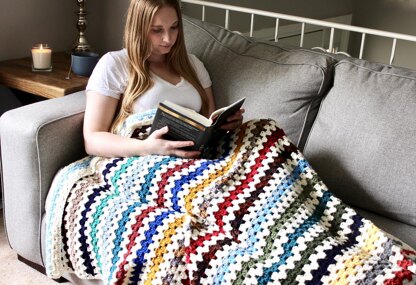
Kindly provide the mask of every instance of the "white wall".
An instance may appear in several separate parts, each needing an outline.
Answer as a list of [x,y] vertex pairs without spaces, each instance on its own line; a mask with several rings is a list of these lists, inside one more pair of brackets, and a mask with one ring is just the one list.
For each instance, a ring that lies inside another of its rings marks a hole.
[[[353,23],[354,25],[394,32],[416,35],[416,0],[355,0]],[[373,61],[385,63],[389,61],[392,42],[371,36],[366,42],[365,47],[364,58]],[[416,43],[398,41],[395,61],[392,63],[398,65],[416,69]],[[354,56],[358,56],[359,39],[356,39],[354,52]]]
[[[0,0],[0,60],[10,59],[30,56],[30,50],[34,43],[46,43],[50,45],[54,51],[64,51],[69,52],[76,41],[78,33],[76,25],[78,7],[75,0]],[[122,31],[124,23],[124,14],[130,0],[119,0],[115,1],[105,0],[87,0],[85,8],[87,12],[87,27],[86,31],[87,39],[92,46],[101,53],[122,47]]]
[[102,54],[105,52],[122,48],[122,44],[126,12],[129,4],[129,0],[89,0],[88,5],[92,4],[95,2],[93,7],[91,8],[88,17],[89,27],[87,28],[89,31],[88,40],[92,42],[99,53]]
[[34,43],[47,43],[55,50],[64,50],[70,47],[76,36],[74,9],[76,5],[74,1],[62,0],[37,0],[33,1],[23,0],[0,0],[0,60],[30,56],[30,50]]
[[[264,0],[260,1],[248,0],[206,0],[209,2],[226,4],[257,9],[291,14],[295,15],[315,18],[319,19],[332,17],[349,13],[353,10],[353,0],[317,0],[313,1],[307,0],[293,0],[289,1],[285,0],[278,0],[268,1]],[[191,7],[196,7],[191,4],[183,3],[185,13],[189,13]]]
[[[209,1],[210,2],[220,3],[234,5],[251,8],[288,14],[318,19],[323,19],[352,13],[353,9],[353,0],[289,0],[264,0],[260,1],[248,0],[221,0]],[[238,13],[230,13],[230,29],[242,31],[244,32],[249,30],[250,15]],[[218,17],[218,10],[214,8],[206,8],[206,20],[224,26],[225,13]],[[259,29],[267,27],[273,27],[275,24],[275,20],[264,17],[255,17],[255,29]],[[201,9],[194,5],[183,3],[184,9],[184,13],[199,19],[201,18]]]

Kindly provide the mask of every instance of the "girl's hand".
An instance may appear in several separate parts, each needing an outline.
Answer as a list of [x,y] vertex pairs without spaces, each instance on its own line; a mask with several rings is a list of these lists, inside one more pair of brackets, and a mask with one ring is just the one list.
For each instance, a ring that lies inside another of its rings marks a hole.
[[227,122],[225,124],[221,125],[221,129],[228,130],[233,130],[241,126],[241,125],[243,121],[243,113],[246,111],[242,108],[235,113],[227,118]]
[[145,140],[146,150],[147,154],[153,154],[168,155],[186,158],[196,158],[201,154],[200,151],[195,151],[185,150],[181,148],[192,146],[195,144],[191,141],[172,141],[163,139],[163,135],[165,135],[168,131],[168,127],[165,127],[155,131]]

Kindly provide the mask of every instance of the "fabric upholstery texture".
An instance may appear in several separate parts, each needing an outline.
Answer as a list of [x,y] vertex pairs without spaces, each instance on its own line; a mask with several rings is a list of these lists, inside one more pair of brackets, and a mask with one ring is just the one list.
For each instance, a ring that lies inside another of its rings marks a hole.
[[416,227],[407,224],[401,223],[374,213],[370,212],[357,208],[354,209],[358,212],[357,213],[370,220],[378,227],[388,233],[392,234],[397,237],[400,237],[401,240],[406,243],[410,246],[414,248],[416,247],[416,239],[415,241],[416,233]]
[[4,208],[5,222],[10,243],[13,249],[25,258],[42,265],[40,253],[40,224],[41,216],[44,211],[44,202],[53,178],[59,168],[71,162],[74,158],[85,154],[83,145],[82,132],[78,132],[82,127],[83,114],[85,107],[85,92],[80,93],[53,100],[46,101],[25,106],[5,113],[0,119],[0,132],[2,136],[1,152],[3,165],[4,190]]
[[416,226],[415,160],[416,148],[415,140],[416,128],[416,72],[351,59],[339,61],[335,69],[334,85],[324,100],[312,129],[304,151],[305,155],[331,190],[343,200],[352,205],[410,225]]
[[332,66],[334,62],[332,57],[318,52],[297,49],[291,50],[264,42],[256,42],[241,35],[229,31],[215,25],[195,20],[185,19],[184,26],[188,50],[202,60],[211,76],[215,98],[218,106],[223,106],[231,103],[243,97],[247,98],[244,106],[246,110],[245,119],[260,118],[271,118],[277,121],[292,141],[301,149],[317,112],[320,102],[332,79]]

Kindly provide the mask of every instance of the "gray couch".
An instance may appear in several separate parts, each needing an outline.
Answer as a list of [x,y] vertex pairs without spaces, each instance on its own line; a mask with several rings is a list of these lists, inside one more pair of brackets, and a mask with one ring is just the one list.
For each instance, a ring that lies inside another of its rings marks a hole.
[[[188,49],[203,61],[211,76],[217,105],[221,106],[245,96],[246,119],[262,117],[275,119],[286,132],[289,138],[300,148],[332,192],[384,230],[398,237],[410,245],[416,248],[416,179],[414,167],[416,158],[416,71],[393,67],[350,58],[337,58],[317,51],[284,47],[274,43],[254,41],[214,25],[186,18],[184,22]],[[82,136],[82,125],[85,97],[83,91],[62,98],[45,101],[9,111],[1,117],[1,148],[4,184],[4,215],[9,243],[22,260],[35,267],[42,264],[42,218],[45,200],[53,177],[59,168],[85,155]],[[74,275],[67,275],[67,279],[74,280]]]

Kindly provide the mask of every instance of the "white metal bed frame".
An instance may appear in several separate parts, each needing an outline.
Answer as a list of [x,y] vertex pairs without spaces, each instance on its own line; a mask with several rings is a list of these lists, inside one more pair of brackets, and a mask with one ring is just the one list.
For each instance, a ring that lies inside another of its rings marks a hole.
[[314,19],[267,11],[230,5],[198,0],[181,0],[181,2],[202,6],[202,11],[201,20],[205,22],[205,17],[206,7],[211,7],[225,10],[225,18],[224,27],[228,30],[230,21],[230,11],[245,13],[251,15],[250,30],[249,36],[253,37],[254,27],[254,18],[256,15],[274,18],[276,21],[274,37],[274,41],[277,42],[279,33],[279,20],[286,20],[301,24],[300,39],[299,47],[303,47],[305,32],[305,24],[319,26],[330,29],[329,49],[325,50],[322,46],[318,48],[327,51],[333,51],[334,37],[335,30],[339,30],[351,32],[356,32],[361,34],[361,40],[359,58],[362,59],[367,35],[372,35],[390,39],[392,40],[392,45],[390,55],[389,63],[392,64],[395,56],[397,41],[400,40],[412,42],[416,43],[416,36],[405,34],[389,32],[380,30],[372,29],[349,25]]

